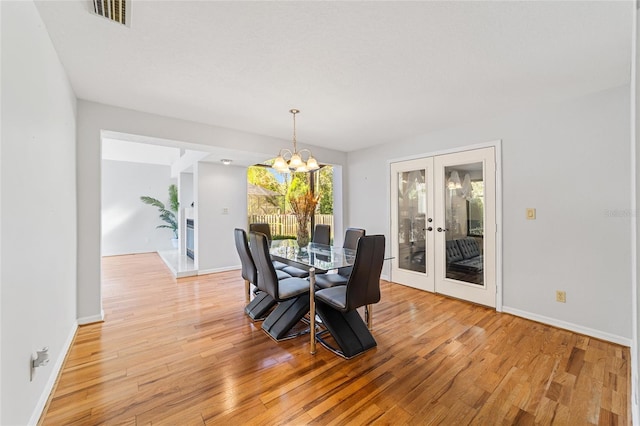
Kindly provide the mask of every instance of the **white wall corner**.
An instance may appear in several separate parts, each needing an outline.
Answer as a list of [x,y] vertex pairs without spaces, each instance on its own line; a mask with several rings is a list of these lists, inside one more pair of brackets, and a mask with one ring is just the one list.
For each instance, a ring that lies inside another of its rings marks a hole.
[[101,313],[98,315],[90,316],[79,318],[77,320],[77,325],[85,325],[104,321],[104,310],[101,310]]

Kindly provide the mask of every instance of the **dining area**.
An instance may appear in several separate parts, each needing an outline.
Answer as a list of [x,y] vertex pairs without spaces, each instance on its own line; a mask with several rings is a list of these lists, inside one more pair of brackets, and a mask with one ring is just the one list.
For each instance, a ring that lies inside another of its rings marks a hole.
[[377,343],[372,333],[372,321],[373,305],[380,301],[380,277],[385,257],[385,237],[381,235],[366,235],[365,229],[351,228],[346,229],[342,246],[331,245],[329,226],[320,224],[314,226],[310,242],[305,246],[301,246],[293,239],[272,239],[270,226],[266,223],[251,223],[248,232],[240,228],[234,229],[234,239],[242,267],[241,273],[245,283],[245,313],[252,321],[261,323],[261,328],[274,342],[308,337],[310,354],[314,356],[318,343],[333,353],[345,359],[350,359],[376,347]]

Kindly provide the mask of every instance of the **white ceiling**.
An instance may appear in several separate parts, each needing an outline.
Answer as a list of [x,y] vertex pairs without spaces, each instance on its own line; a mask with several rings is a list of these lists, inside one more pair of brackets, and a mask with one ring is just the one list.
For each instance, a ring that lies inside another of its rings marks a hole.
[[632,1],[476,2],[309,2],[132,1],[130,29],[89,13],[90,1],[38,1],[38,8],[78,98],[286,139],[291,139],[291,107],[299,108],[298,140],[302,143],[347,151],[389,142],[530,106],[557,101],[625,84],[630,82]]

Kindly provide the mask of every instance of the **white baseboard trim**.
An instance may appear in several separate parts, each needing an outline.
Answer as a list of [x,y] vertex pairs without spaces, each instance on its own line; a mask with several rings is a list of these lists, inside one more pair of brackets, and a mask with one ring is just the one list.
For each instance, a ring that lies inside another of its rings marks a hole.
[[182,278],[195,276],[199,275],[197,270],[191,270],[187,271],[177,272],[170,267],[175,278]]
[[225,272],[233,270],[237,270],[242,269],[242,265],[235,265],[233,266],[223,267],[219,268],[205,269],[198,270],[198,275],[205,275],[214,273]]
[[391,281],[390,278],[390,276],[386,274],[381,274],[380,278],[383,280],[387,281]]
[[546,324],[559,328],[564,329],[599,339],[625,346],[631,347],[632,339],[612,334],[598,330],[585,327],[572,323],[548,317],[506,306],[503,306],[503,312],[527,319]]
[[97,315],[79,318],[77,320],[77,325],[85,325],[93,323],[100,322],[104,321],[104,312],[102,309],[100,315]]
[[78,323],[74,323],[58,357],[53,367],[48,380],[44,388],[36,406],[28,423],[28,425],[37,425],[54,387],[59,376],[65,359],[73,341],[78,327]]

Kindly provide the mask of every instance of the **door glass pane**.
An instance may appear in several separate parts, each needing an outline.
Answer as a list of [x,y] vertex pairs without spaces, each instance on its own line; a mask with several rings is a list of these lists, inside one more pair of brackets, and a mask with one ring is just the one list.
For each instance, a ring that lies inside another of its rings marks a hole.
[[398,173],[398,252],[399,256],[398,263],[400,268],[420,272],[426,272],[425,218],[426,214],[426,192],[425,169]]
[[475,284],[484,285],[484,260],[483,256],[484,218],[484,195],[483,162],[445,167],[445,189],[446,263],[446,277],[457,280]]

